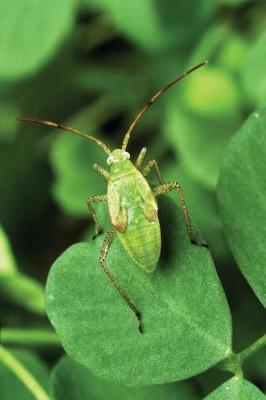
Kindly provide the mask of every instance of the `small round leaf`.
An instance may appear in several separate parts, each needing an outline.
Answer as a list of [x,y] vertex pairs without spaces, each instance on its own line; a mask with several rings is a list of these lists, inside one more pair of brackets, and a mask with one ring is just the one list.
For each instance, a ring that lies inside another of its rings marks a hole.
[[207,400],[223,400],[227,399],[234,400],[265,400],[265,395],[254,385],[248,381],[244,379],[242,379],[235,377],[226,382],[204,399]]
[[95,375],[116,382],[132,386],[164,383],[187,378],[207,369],[225,357],[231,350],[231,320],[227,303],[208,250],[201,246],[190,245],[182,214],[173,201],[163,197],[159,203],[163,248],[157,271],[152,274],[146,274],[136,266],[127,254],[117,237],[110,250],[107,260],[108,266],[142,314],[144,334],[140,334],[137,327],[135,316],[124,301],[119,296],[99,267],[99,257],[103,239],[99,237],[96,243],[85,243],[74,245],[59,257],[53,265],[48,278],[46,295],[48,315],[60,338],[67,353],[82,364],[90,368]]

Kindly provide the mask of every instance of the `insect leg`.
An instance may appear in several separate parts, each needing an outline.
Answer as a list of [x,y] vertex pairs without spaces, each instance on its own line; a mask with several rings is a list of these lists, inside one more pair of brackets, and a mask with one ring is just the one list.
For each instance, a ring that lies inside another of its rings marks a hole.
[[87,205],[94,221],[95,223],[95,234],[93,238],[93,239],[97,239],[96,238],[103,230],[97,218],[95,211],[92,206],[93,203],[104,202],[102,201],[107,201],[107,195],[100,195],[98,196],[93,196],[88,198],[87,201]]
[[186,224],[188,232],[189,237],[192,244],[198,244],[203,246],[208,247],[207,244],[199,242],[196,238],[193,231],[191,221],[189,215],[184,197],[183,191],[180,184],[177,182],[171,182],[169,183],[160,185],[160,186],[153,188],[153,192],[156,197],[162,194],[168,193],[169,192],[173,190],[175,190],[178,192],[179,198],[181,204],[182,210]]
[[108,172],[96,163],[94,164],[93,165],[93,169],[105,178],[106,181],[108,181],[110,173],[109,175],[109,172]]
[[140,312],[129,298],[125,291],[124,290],[117,281],[116,279],[107,267],[105,263],[106,258],[111,246],[116,232],[114,228],[113,228],[107,232],[104,240],[100,255],[100,264],[104,273],[107,275],[111,283],[117,291],[122,298],[127,304],[133,312],[137,320],[138,330],[139,328],[140,333],[143,333],[143,331],[141,323],[141,314]]
[[146,147],[143,147],[140,152],[137,159],[135,165],[137,169],[138,167],[138,170],[141,166],[143,162],[147,149]]
[[143,172],[142,171],[144,177],[148,175],[152,169],[155,169],[156,174],[161,185],[163,185],[163,181],[161,173],[157,162],[155,161],[157,160],[150,160],[147,165],[144,167]]

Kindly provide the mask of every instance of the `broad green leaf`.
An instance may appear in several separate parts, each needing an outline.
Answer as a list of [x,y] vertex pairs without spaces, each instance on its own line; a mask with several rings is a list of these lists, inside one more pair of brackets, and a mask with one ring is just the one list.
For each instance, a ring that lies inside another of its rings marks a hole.
[[1,296],[7,297],[12,301],[34,312],[40,313],[44,313],[44,288],[39,282],[23,274],[18,271],[15,259],[13,255],[12,250],[7,237],[0,225],[0,290]]
[[266,257],[266,252],[264,243],[265,237],[266,202],[265,160],[266,156],[266,138],[265,134],[266,126],[266,110],[262,110],[252,114],[240,130],[231,141],[224,158],[219,181],[218,190],[218,197],[225,231],[227,240],[235,258],[242,272],[250,284],[252,288],[264,306],[266,306],[266,271],[265,267]]
[[14,2],[10,2],[6,0],[2,0],[0,4],[0,14],[1,18],[0,33],[0,78],[8,80],[19,78],[33,73],[49,61],[70,30],[73,22],[76,0],[63,0],[55,2],[51,0],[22,0]]
[[245,87],[246,87],[247,91],[254,99],[258,105],[265,105],[266,87],[266,76],[265,72],[266,54],[266,31],[265,31],[253,45],[247,56],[244,64],[242,69]]
[[1,225],[0,226],[0,274],[7,273],[13,273],[17,271],[17,267],[16,264],[9,241]]
[[[121,33],[127,36],[131,40],[146,50],[156,51],[161,50],[165,51],[168,48],[178,44],[184,45],[184,41],[187,41],[199,32],[203,22],[212,14],[214,8],[211,1],[207,0],[203,0],[200,4],[195,0],[189,0],[185,2],[177,2],[173,0],[138,0],[128,3],[122,0],[87,0],[88,4],[104,11],[107,17],[111,19]],[[189,32],[186,26],[188,18],[190,22]]]
[[184,85],[184,90],[177,97],[177,93],[174,89],[169,96],[169,100],[166,112],[163,128],[164,133],[183,165],[189,173],[208,189],[213,189],[217,182],[220,164],[224,151],[230,137],[238,127],[240,123],[240,118],[237,88],[235,83],[231,76],[217,67],[210,67],[207,65],[204,69],[196,72],[188,78]]
[[[0,396],[1,400],[36,400],[36,397],[32,395],[21,380],[8,368],[2,364],[0,359]],[[48,371],[46,367],[35,355],[28,351],[20,350],[12,350],[11,354],[27,369],[44,389],[48,389]]]
[[181,211],[174,202],[162,197],[159,203],[163,249],[156,273],[149,275],[141,271],[130,259],[116,237],[108,256],[108,265],[135,304],[141,311],[145,334],[139,334],[135,317],[127,305],[119,296],[99,267],[99,256],[103,238],[93,243],[83,243],[72,246],[56,260],[49,273],[46,291],[47,309],[48,315],[60,338],[64,347],[69,355],[92,370],[98,377],[132,386],[164,383],[187,378],[209,368],[227,355],[231,348],[231,321],[228,306],[209,253],[205,247],[190,245]]
[[226,382],[205,398],[207,400],[266,400],[266,396],[254,385],[247,380],[235,377]]
[[194,400],[198,398],[188,384],[184,383],[151,386],[140,388],[131,388],[121,385],[110,383],[96,377],[86,368],[74,361],[70,358],[65,356],[58,363],[53,370],[51,378],[51,383],[53,395],[55,400],[105,400],[108,393],[108,400],[118,400],[116,399],[128,400]]

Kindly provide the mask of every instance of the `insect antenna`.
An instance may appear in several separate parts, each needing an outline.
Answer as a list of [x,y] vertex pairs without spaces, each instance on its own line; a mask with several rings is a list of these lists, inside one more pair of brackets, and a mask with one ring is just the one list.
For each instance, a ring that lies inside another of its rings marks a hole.
[[17,120],[24,123],[29,123],[42,125],[54,128],[57,128],[61,130],[69,132],[93,141],[107,153],[108,155],[111,154],[111,150],[109,149],[107,145],[98,139],[92,136],[91,135],[77,129],[52,121],[42,120],[35,118],[23,116],[24,117],[18,117]]
[[129,127],[124,137],[122,145],[122,150],[126,150],[130,137],[131,134],[136,125],[143,115],[159,97],[165,93],[168,89],[181,80],[194,71],[208,63],[208,61],[204,61],[189,69],[188,70],[171,81],[166,85],[159,90],[140,110],[135,117],[133,121]]

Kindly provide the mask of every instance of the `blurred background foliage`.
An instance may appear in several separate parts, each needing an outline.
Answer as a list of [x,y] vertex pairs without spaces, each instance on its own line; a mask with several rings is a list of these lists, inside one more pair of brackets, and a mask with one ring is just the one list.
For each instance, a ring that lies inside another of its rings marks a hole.
[[[44,282],[52,261],[69,245],[86,237],[91,240],[93,225],[87,214],[86,199],[89,195],[105,193],[105,183],[91,167],[95,161],[105,167],[107,157],[96,146],[81,139],[40,127],[19,124],[15,118],[21,114],[63,122],[92,133],[114,148],[121,146],[123,134],[140,106],[162,85],[190,66],[208,58],[209,64],[166,94],[145,116],[136,129],[128,148],[134,161],[142,145],[148,146],[148,159],[157,158],[165,180],[179,180],[183,187],[191,215],[209,244],[233,313],[234,339],[236,351],[248,345],[265,331],[266,324],[263,318],[263,310],[236,266],[225,241],[216,199],[216,186],[221,160],[228,142],[252,111],[265,105],[266,81],[266,2],[258,0],[136,0],[130,3],[122,0],[53,0],[13,1],[1,0],[0,5],[0,168],[0,230],[1,324],[5,326],[49,326],[43,315],[42,286],[37,280]],[[261,353],[250,361],[247,375],[261,388],[266,388],[265,365],[265,354]],[[204,374],[197,379],[198,389],[205,393],[211,390],[209,377]],[[213,387],[220,378],[212,377]]]

